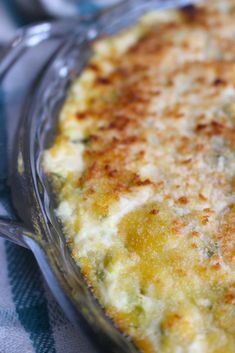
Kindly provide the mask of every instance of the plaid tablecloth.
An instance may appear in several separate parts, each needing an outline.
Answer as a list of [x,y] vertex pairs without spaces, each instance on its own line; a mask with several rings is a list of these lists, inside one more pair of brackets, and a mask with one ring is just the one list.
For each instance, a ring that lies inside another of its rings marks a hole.
[[[67,319],[47,288],[33,256],[30,251],[0,239],[0,353],[96,353],[91,344],[79,329],[75,329]],[[64,13],[78,13],[90,11],[96,11],[102,6],[116,2],[114,0],[92,1],[46,0],[37,0],[44,12],[52,16],[57,16],[62,15],[64,8]],[[32,1],[24,0],[5,0],[0,3],[0,44],[5,42],[14,35],[15,30],[24,20],[17,11],[20,3],[25,3],[26,8],[31,3],[32,8]],[[2,127],[0,123],[0,157],[4,159],[4,144]],[[3,171],[0,170],[0,180]],[[4,164],[0,162],[0,169]],[[1,103],[0,105],[0,115],[1,113]]]
[[80,330],[74,328],[65,316],[47,288],[33,256],[30,251],[0,239],[0,353],[96,353],[90,343]]

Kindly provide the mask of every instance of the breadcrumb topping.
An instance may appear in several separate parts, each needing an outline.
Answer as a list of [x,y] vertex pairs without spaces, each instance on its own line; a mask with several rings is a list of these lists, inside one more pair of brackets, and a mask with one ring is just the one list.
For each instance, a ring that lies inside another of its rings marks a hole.
[[166,10],[147,14],[133,27],[112,37],[103,38],[93,43],[93,55],[79,78],[73,83],[60,115],[58,133],[53,145],[44,155],[44,168],[51,178],[58,198],[57,213],[62,222],[75,258],[100,302],[119,328],[132,338],[137,347],[145,353],[235,353],[235,63],[235,0],[207,0],[196,6],[189,6],[179,10]]

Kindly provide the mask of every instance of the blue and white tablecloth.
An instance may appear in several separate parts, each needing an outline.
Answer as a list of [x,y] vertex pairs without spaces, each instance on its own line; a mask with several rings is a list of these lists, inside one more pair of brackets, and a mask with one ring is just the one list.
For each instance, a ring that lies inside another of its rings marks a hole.
[[0,239],[0,353],[95,353],[89,341],[82,334],[79,330],[74,328],[64,315],[58,305],[55,301],[43,280],[37,265],[30,251]]
[[[95,353],[91,344],[79,329],[75,329],[63,314],[60,308],[53,298],[44,281],[41,275],[35,260],[30,251],[0,239],[0,353]],[[0,3],[0,45],[5,43],[14,36],[15,30],[21,25],[30,23],[30,15],[38,20],[46,16],[55,17],[67,16],[97,11],[103,6],[112,4],[118,1],[112,0],[108,1],[102,0],[93,1],[79,0],[75,1],[69,0],[2,0]],[[0,124],[0,157],[4,159],[4,141],[1,140],[1,129],[2,124]],[[1,115],[1,104],[0,106],[0,117]],[[2,171],[0,169],[0,180]],[[0,163],[0,167],[5,163]]]

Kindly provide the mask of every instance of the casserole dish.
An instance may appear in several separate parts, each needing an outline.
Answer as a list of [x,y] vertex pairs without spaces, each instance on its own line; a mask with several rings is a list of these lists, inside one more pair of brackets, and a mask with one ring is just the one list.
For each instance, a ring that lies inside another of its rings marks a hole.
[[[84,280],[65,243],[65,239],[54,212],[55,203],[52,191],[42,171],[40,162],[42,153],[47,147],[54,136],[57,115],[64,100],[69,83],[82,71],[90,55],[90,43],[98,36],[105,34],[112,34],[134,23],[143,13],[155,8],[185,5],[188,1],[164,1],[164,5],[157,1],[129,1],[95,19],[89,18],[77,21],[40,25],[21,32],[3,58],[0,70],[4,104],[4,119],[10,126],[6,127],[8,147],[8,177],[12,195],[11,202],[7,201],[3,204],[3,216],[0,224],[1,228],[1,234],[21,245],[29,247],[33,252],[45,277],[55,296],[70,318],[75,324],[81,320],[88,323],[102,347],[102,352],[137,352],[136,347],[114,327],[90,292]],[[27,68],[27,84],[22,88],[22,82],[26,81],[22,74],[22,68]],[[8,212],[11,208],[17,211],[14,219],[9,219]],[[6,180],[7,166],[3,165],[3,174],[2,179]],[[13,129],[12,116],[15,120]]]

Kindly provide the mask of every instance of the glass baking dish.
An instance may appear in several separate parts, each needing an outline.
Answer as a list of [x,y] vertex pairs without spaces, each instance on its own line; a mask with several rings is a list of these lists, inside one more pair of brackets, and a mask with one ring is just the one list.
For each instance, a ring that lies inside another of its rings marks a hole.
[[[47,179],[41,167],[41,159],[42,153],[51,143],[55,135],[58,113],[65,98],[68,87],[73,80],[83,69],[91,54],[91,44],[93,40],[102,35],[111,35],[131,25],[147,11],[169,7],[178,7],[187,5],[191,2],[184,0],[166,1],[148,0],[126,1],[115,7],[94,17],[81,18],[68,21],[41,24],[21,30],[18,35],[3,55],[0,64],[0,105],[1,117],[0,183],[0,235],[32,250],[37,260],[41,270],[51,290],[65,312],[73,323],[83,327],[85,331],[96,344],[97,350],[101,348],[103,353],[126,352],[131,353],[138,351],[129,339],[120,332],[106,315],[88,287],[77,265],[71,256],[60,224],[55,214],[55,199]],[[10,192],[10,199],[7,192]]]

